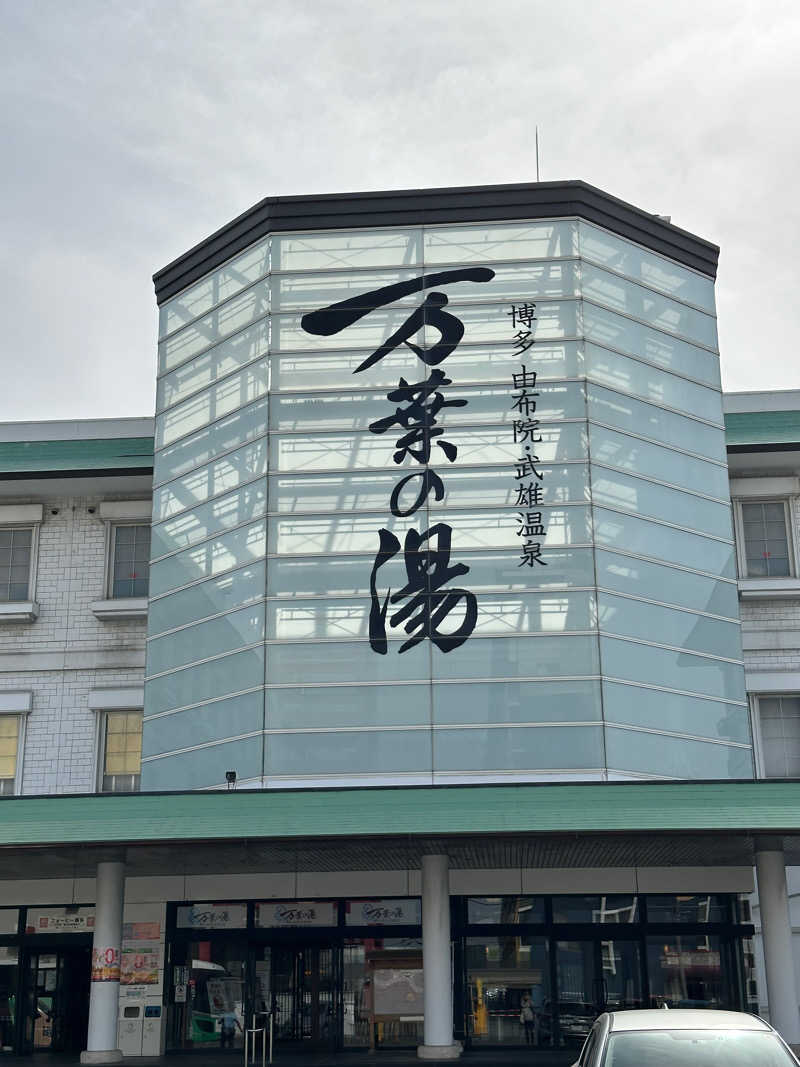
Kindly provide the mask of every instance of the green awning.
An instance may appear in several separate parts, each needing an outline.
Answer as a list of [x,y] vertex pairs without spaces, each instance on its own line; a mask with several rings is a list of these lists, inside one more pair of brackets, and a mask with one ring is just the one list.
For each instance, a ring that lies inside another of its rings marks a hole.
[[134,470],[151,471],[153,466],[153,437],[148,437],[104,439],[0,442],[0,478],[4,474],[113,471],[118,470]]
[[796,444],[800,443],[800,411],[760,411],[754,412],[729,413],[725,415],[726,444],[729,448],[746,446],[765,445]]
[[404,835],[554,834],[734,831],[740,833],[800,833],[800,781],[756,781],[752,782],[721,782],[541,784],[316,790],[211,791],[187,793],[27,797],[0,798],[0,846],[79,844],[102,844],[274,839],[381,837]]

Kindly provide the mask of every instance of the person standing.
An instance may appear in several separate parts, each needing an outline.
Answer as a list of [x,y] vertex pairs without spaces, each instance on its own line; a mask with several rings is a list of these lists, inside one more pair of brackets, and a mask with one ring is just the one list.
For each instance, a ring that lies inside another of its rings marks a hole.
[[535,1044],[535,1015],[533,1003],[530,993],[526,991],[521,998],[520,1017],[520,1021],[524,1027],[525,1037],[526,1044],[531,1045]]

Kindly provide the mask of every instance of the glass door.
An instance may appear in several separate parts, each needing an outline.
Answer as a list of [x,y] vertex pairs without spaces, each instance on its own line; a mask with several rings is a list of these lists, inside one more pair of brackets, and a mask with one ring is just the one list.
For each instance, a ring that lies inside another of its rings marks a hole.
[[272,978],[271,987],[275,1040],[286,1044],[332,1048],[335,1042],[336,1030],[334,952],[330,946],[285,946],[272,947]]
[[597,961],[597,940],[560,940],[556,942],[556,1000],[558,1015],[559,1046],[566,1048],[580,1048],[597,1016],[601,1013],[603,1000],[602,980]]

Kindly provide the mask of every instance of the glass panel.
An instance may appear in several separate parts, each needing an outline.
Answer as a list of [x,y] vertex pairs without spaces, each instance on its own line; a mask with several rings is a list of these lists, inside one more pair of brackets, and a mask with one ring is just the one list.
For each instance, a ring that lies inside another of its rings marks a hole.
[[388,228],[384,230],[372,229],[338,232],[287,234],[274,235],[272,239],[272,271],[344,269],[392,266],[410,266],[421,262],[421,229]]
[[655,365],[703,382],[717,389],[721,388],[719,358],[717,354],[665,333],[585,301],[582,318],[585,338],[606,347],[636,357],[640,357]]
[[[512,595],[507,594],[477,594],[477,617],[473,634],[516,634],[586,630],[593,625],[595,614],[592,598],[589,593]],[[369,636],[370,601],[366,600],[310,600],[270,602],[267,613],[267,638],[296,640],[322,638],[347,639]],[[446,632],[454,632],[463,620],[465,609],[463,600],[449,614]],[[428,610],[432,615],[437,603],[432,602]]]
[[600,643],[604,675],[700,694],[723,697],[731,700],[745,701],[743,670],[741,665],[696,655],[648,646],[601,636]]
[[207,348],[269,312],[269,281],[265,279],[223,304],[211,313],[167,339],[159,343],[159,373],[163,374],[202,350]]
[[431,735],[429,730],[407,731],[400,730],[328,733],[271,734],[267,739],[267,774],[276,777],[296,776],[303,778],[316,776],[341,775],[353,776],[363,779],[366,771],[377,774],[398,773],[431,773]]
[[579,219],[579,234],[581,255],[602,265],[608,269],[627,275],[680,300],[697,305],[712,314],[715,309],[713,280],[675,263],[671,260],[644,249]]
[[535,1047],[552,1047],[553,1041],[552,999],[550,988],[550,969],[547,939],[526,936],[468,937],[465,944],[467,1029],[470,1039],[475,1044],[498,1045],[513,1045],[526,1044]]
[[454,226],[426,226],[424,230],[424,256],[426,264],[536,259],[574,256],[578,254],[576,221],[559,221],[510,223],[488,223]]
[[681,779],[751,779],[753,775],[752,749],[653,733],[636,732],[609,726],[605,727],[607,766],[614,770]]
[[434,769],[440,771],[483,771],[488,772],[557,770],[567,772],[579,769],[594,769],[604,767],[602,730],[598,727],[554,726],[544,726],[532,728],[519,727],[482,729],[437,729],[434,738]]
[[[352,388],[375,389],[396,387],[401,376],[410,381],[419,379],[421,365],[417,355],[403,345],[355,377],[354,373],[367,354],[364,350],[275,355],[271,356],[271,391],[309,391],[325,389],[341,391],[343,383],[351,383]],[[510,382],[512,371],[518,369],[519,361],[508,347],[472,345],[462,342],[446,360],[447,375],[458,385],[474,382]],[[574,378],[583,373],[583,355],[577,341],[536,341],[536,364],[540,379]]]
[[254,688],[264,683],[264,648],[258,648],[234,653],[212,661],[149,680],[146,691],[146,703],[149,715],[197,703],[230,693]]
[[429,725],[431,720],[430,699],[430,686],[427,682],[419,685],[373,686],[335,686],[322,689],[302,686],[284,689],[271,687],[267,693],[267,720],[270,729],[292,729],[324,727],[407,725]]
[[156,635],[166,630],[213,615],[221,613],[229,609],[263,597],[266,578],[266,565],[264,561],[226,573],[219,577],[150,602],[148,612],[149,635]]
[[[414,517],[399,520],[387,513],[314,517],[278,517],[270,522],[268,553],[292,554],[361,552],[367,553],[378,549],[378,530],[389,530],[401,541],[409,529],[419,529],[419,521]],[[462,512],[429,513],[428,525],[445,522],[452,531],[453,557],[462,551],[491,549],[501,547],[519,549],[518,526],[515,512]],[[548,508],[546,536],[540,542],[547,548],[573,544],[585,544],[590,541],[588,507],[571,506],[567,508]]]
[[238,489],[232,493],[196,507],[153,527],[152,534],[152,556],[156,558],[186,547],[224,529],[237,526],[262,516],[266,512],[267,500],[266,484],[260,481]]
[[647,911],[649,923],[726,923],[731,921],[731,897],[720,894],[682,894],[678,895],[647,895]]
[[654,404],[667,406],[716,422],[721,420],[721,395],[719,391],[693,383],[591,343],[585,345],[588,376],[594,381],[623,393],[636,395]]
[[735,619],[738,615],[738,592],[735,584],[661,565],[603,551],[596,551],[597,585],[613,590],[656,600],[665,599],[674,604],[692,609],[725,616]]
[[578,1048],[582,1045],[600,1011],[601,995],[600,981],[596,970],[594,941],[557,941],[556,946],[556,971],[557,977],[560,1047]]
[[581,278],[582,292],[584,297],[651,324],[659,329],[682,336],[714,350],[717,345],[716,321],[714,317],[658,294],[649,289],[585,262],[582,265]]
[[598,611],[601,630],[609,633],[642,638],[659,643],[732,658],[741,658],[741,645],[740,626],[738,622],[727,622],[626,598],[599,594],[598,599]]
[[666,1004],[672,1008],[726,1008],[730,1006],[725,1002],[719,938],[715,936],[697,935],[664,936],[647,938],[647,957],[651,1007],[659,1008]]
[[[350,434],[331,433],[305,437],[298,435],[273,435],[270,441],[272,469],[283,471],[350,470],[361,468],[382,468],[397,469],[392,461],[396,446],[391,438],[386,440],[368,432],[357,432]],[[513,475],[513,465],[520,454],[519,445],[514,443],[508,428],[450,429],[447,440],[457,448],[458,454],[454,466],[473,466],[487,464],[508,464]],[[584,424],[577,422],[541,427],[542,442],[536,445],[538,458],[544,465],[571,460],[584,460],[586,456],[586,434]]]
[[[591,553],[591,548],[548,549],[547,565],[535,571],[520,567],[518,555],[507,550],[500,552],[459,552],[458,561],[469,567],[469,588],[475,592],[484,589],[561,589],[571,586],[589,586],[594,584]],[[375,559],[374,555],[355,555],[269,559],[269,596],[333,595],[338,594],[369,595],[369,579]],[[387,588],[400,588],[406,582],[404,562],[398,556],[383,565],[380,573]]]
[[243,785],[249,781],[257,786],[261,785],[263,768],[263,744],[261,738],[249,737],[227,742],[222,742],[190,751],[157,758],[143,759],[142,778],[144,788],[151,791],[191,790],[206,787],[226,788],[225,771],[229,768],[236,768],[238,777],[237,782]]
[[602,720],[599,681],[565,681],[525,682],[509,681],[505,682],[437,684],[433,688],[433,720],[437,725],[481,723],[548,722],[589,722]]
[[219,269],[164,304],[160,309],[160,337],[173,331],[266,274],[269,268],[269,238],[266,238],[239,255]]
[[[399,647],[400,641],[390,641],[388,655],[380,656],[373,652],[367,642],[337,643],[332,642],[292,644],[281,643],[269,645],[269,679],[274,684],[337,682],[358,682],[427,679],[429,672],[429,653],[424,641],[399,656],[394,650]],[[480,642],[473,639],[467,644],[474,645]]]
[[638,905],[638,898],[633,895],[618,895],[562,896],[553,897],[553,921],[559,923],[574,923],[625,924],[639,922]]
[[156,484],[169,481],[212,460],[221,453],[237,449],[249,440],[264,435],[267,430],[268,401],[265,398],[155,454],[154,480]]
[[[185,747],[189,738],[201,738],[205,741],[219,741],[232,736],[240,736],[262,730],[264,725],[264,691],[254,692],[206,704],[183,711],[157,717],[144,723],[143,748],[145,756],[153,756]],[[250,738],[250,743],[259,750],[259,762],[261,745],[259,740]],[[224,778],[225,768],[217,767],[217,777]],[[241,768],[237,767],[237,772],[241,775]]]
[[[243,1049],[243,1031],[246,1026],[244,992],[246,960],[246,947],[237,941],[214,939],[189,943],[187,955],[189,978],[186,1003],[170,1005],[174,1020],[171,1033],[178,1035],[177,1047],[187,1049]],[[193,908],[179,908],[177,913],[206,909],[209,905],[198,905]],[[216,905],[221,910],[233,910],[244,905]]]
[[[329,272],[297,273],[285,273],[272,276],[272,310],[277,311],[300,309],[316,310],[347,300],[354,307],[370,306],[367,301],[356,302],[358,297],[378,289],[402,283],[419,277],[421,273],[419,268],[411,269],[361,270],[354,272],[339,269]],[[417,306],[424,297],[415,292],[391,303],[396,306]]]
[[268,387],[268,360],[260,360],[237,373],[157,416],[155,426],[155,449],[161,449],[178,439],[226,416],[266,394]]
[[185,628],[148,642],[147,673],[151,675],[254,643],[263,640],[265,632],[264,604],[249,606],[212,620]]
[[232,372],[267,352],[269,343],[269,320],[263,320],[258,323],[239,332],[232,337],[159,379],[157,385],[156,406],[158,412],[177,403],[187,396]]
[[[19,909],[15,908],[0,908],[0,934],[9,935],[14,935],[18,933],[19,913]],[[7,961],[3,958],[0,958],[0,967]]]
[[750,744],[749,714],[747,707],[650,689],[645,692],[637,686],[618,683],[603,682],[603,697],[605,716],[608,722],[627,724],[672,732]]
[[421,940],[417,938],[379,938],[359,939],[347,938],[343,946],[344,989],[343,996],[343,1035],[345,1047],[413,1047],[423,1042],[424,1001]]
[[[502,303],[478,305],[462,304],[453,306],[452,312],[465,326],[464,342],[477,344],[495,341],[508,345],[509,350],[513,350],[513,334],[508,321],[508,306]],[[580,333],[578,325],[578,300],[566,299],[560,301],[536,301],[536,339],[544,341],[579,337]],[[430,345],[439,341],[440,333],[432,325],[425,328],[425,343]],[[453,299],[457,299],[457,293],[452,293]]]
[[[273,398],[270,413],[271,429],[282,431],[304,431],[315,433],[327,429],[351,431],[366,430],[395,413],[400,403],[395,395],[396,383],[386,392],[309,393],[304,395],[283,394]],[[483,423],[497,425],[511,422],[520,416],[512,410],[513,389],[510,381],[502,386],[466,387],[453,380],[453,385],[442,384],[441,394],[447,405],[458,400],[458,406],[444,406],[435,415],[436,426]],[[553,383],[543,382],[536,387],[536,418],[546,421],[585,417],[585,403],[582,385],[578,383]],[[407,432],[408,427],[398,419],[385,433],[385,438],[393,443]],[[422,381],[425,376],[418,369],[415,380]]]
[[674,529],[630,515],[594,508],[596,543],[650,557],[655,561],[671,562],[725,577],[735,577],[734,545]]
[[33,531],[29,529],[12,528],[0,531],[0,601],[7,602],[21,601],[27,599],[30,568],[30,557]]
[[527,896],[501,896],[499,897],[471,897],[467,899],[467,922],[471,924],[505,924],[522,925],[543,923],[545,919],[544,898]]
[[785,502],[769,503],[743,503],[742,510],[744,541],[744,552],[746,559],[746,572],[749,577],[766,577],[789,576],[791,572],[786,519],[786,506]]
[[179,512],[196,507],[210,497],[235,488],[242,482],[249,482],[261,475],[266,474],[267,466],[267,442],[264,438],[251,444],[156,490],[154,494],[154,521],[157,522]]
[[508,678],[514,680],[527,677],[562,676],[567,677],[584,676],[599,673],[597,642],[593,637],[564,634],[555,637],[546,636],[531,638],[472,638],[461,648],[446,654],[435,647],[431,649],[433,660],[433,674],[435,678]]
[[642,987],[642,967],[639,941],[615,940],[601,941],[602,988],[606,1011],[633,1009],[640,1009],[644,1007]]
[[587,388],[589,416],[593,421],[610,425],[624,431],[650,438],[670,446],[686,450],[724,463],[726,458],[724,434],[722,430],[633,398],[590,384]]
[[127,526],[117,526],[113,527],[114,550],[112,592],[113,597],[147,596],[149,581],[149,562],[151,551],[151,531],[149,525]]
[[606,470],[593,464],[591,468],[592,496],[595,503],[634,512],[723,538],[732,539],[732,524],[730,506],[661,486],[630,475]]
[[261,522],[217,536],[211,540],[167,558],[154,564],[151,571],[151,595],[155,596],[176,587],[229,570],[243,563],[252,561],[266,553],[266,522]]

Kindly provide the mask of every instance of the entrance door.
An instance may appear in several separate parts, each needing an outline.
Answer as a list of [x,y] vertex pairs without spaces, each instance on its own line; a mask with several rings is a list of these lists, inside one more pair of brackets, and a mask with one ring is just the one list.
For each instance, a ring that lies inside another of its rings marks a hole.
[[87,1047],[90,977],[90,949],[83,948],[51,951],[31,951],[28,956],[25,978],[23,1044],[25,1052],[42,1051],[78,1053]]
[[642,1007],[642,963],[640,942],[634,939],[599,937],[590,939],[556,941],[556,968],[558,1020],[561,1047],[580,1047],[597,1016],[607,1010],[617,1010]]
[[313,1047],[334,1048],[336,1032],[336,1019],[334,989],[334,952],[330,946],[277,946],[272,948],[272,993],[275,1040],[283,1043]]

